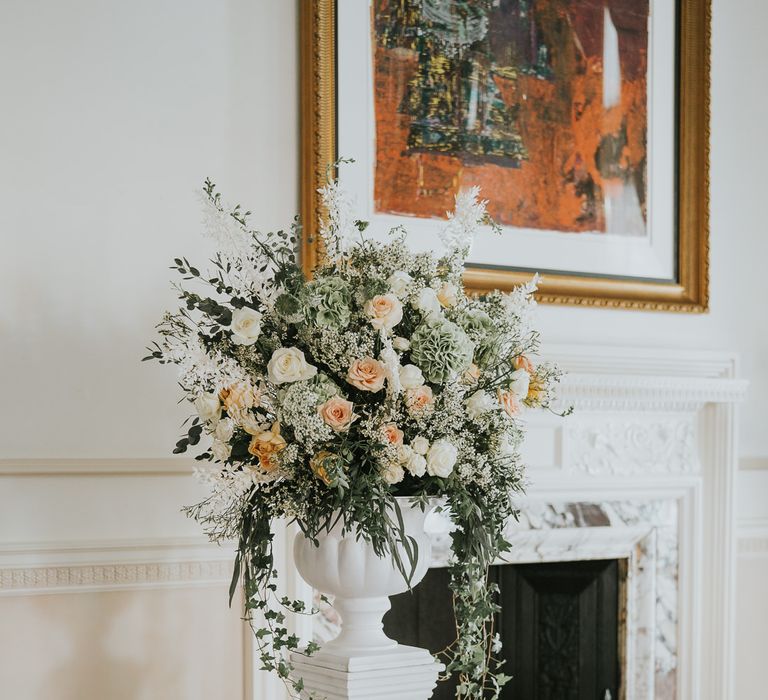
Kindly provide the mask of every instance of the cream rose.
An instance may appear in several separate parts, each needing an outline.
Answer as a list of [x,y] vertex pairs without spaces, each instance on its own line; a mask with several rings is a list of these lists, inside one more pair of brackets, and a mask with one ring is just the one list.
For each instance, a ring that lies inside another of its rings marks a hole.
[[424,456],[413,451],[405,465],[406,470],[415,477],[421,477],[426,473],[427,467],[426,460]]
[[517,415],[521,409],[521,405],[516,395],[511,391],[506,391],[499,389],[497,393],[498,401],[502,409],[511,417]]
[[403,352],[410,350],[410,341],[407,339],[399,336],[394,338],[392,344],[394,349]]
[[423,374],[420,368],[413,364],[409,364],[400,368],[399,373],[400,384],[405,389],[414,389],[423,385],[424,385],[425,381]]
[[214,435],[216,439],[222,442],[227,442],[232,438],[234,431],[234,423],[230,418],[226,418],[219,421],[214,431]]
[[310,379],[317,374],[317,368],[307,362],[302,351],[294,347],[283,347],[275,350],[267,366],[269,380],[276,385]]
[[458,289],[454,283],[445,283],[440,290],[437,295],[438,300],[443,308],[448,308],[455,306],[458,300]]
[[231,454],[231,447],[229,444],[218,439],[214,439],[211,448],[211,452],[215,459],[221,462],[228,460]]
[[414,308],[420,311],[427,316],[441,313],[441,306],[436,293],[432,288],[427,287],[420,290],[411,303]]
[[383,387],[387,376],[387,372],[383,363],[370,357],[367,357],[354,361],[348,370],[347,381],[354,386],[363,391],[376,392],[380,391]]
[[492,396],[483,390],[478,390],[467,399],[466,406],[466,412],[469,418],[474,420],[478,418],[482,415],[498,407],[497,403]]
[[408,293],[408,289],[413,280],[410,275],[402,271],[396,271],[388,278],[387,283],[394,294],[401,299],[406,297]]
[[215,423],[219,420],[222,406],[216,393],[204,392],[197,397],[194,402],[195,409],[202,420]]
[[405,473],[402,465],[393,462],[387,464],[381,471],[381,475],[385,482],[391,485],[399,483],[404,479]]
[[403,446],[404,433],[393,423],[382,426],[382,432],[386,443],[396,446]]
[[406,391],[406,396],[405,400],[407,406],[410,411],[421,411],[426,409],[432,405],[434,401],[433,390],[429,387],[424,385]]
[[402,320],[403,314],[402,304],[394,294],[377,295],[367,302],[364,306],[365,313],[370,318],[371,324],[375,329],[379,330],[383,329],[390,330]]
[[451,442],[446,439],[439,439],[434,442],[427,453],[426,462],[426,468],[429,475],[445,478],[449,476],[452,472],[457,459],[458,453],[457,449]]
[[412,440],[411,445],[412,450],[416,453],[422,455],[426,455],[429,448],[429,442],[424,436],[418,436]]
[[258,312],[248,307],[233,310],[230,328],[232,335],[232,342],[237,345],[243,345],[248,346],[254,344],[260,335],[262,315]]
[[351,424],[357,417],[353,411],[353,403],[338,396],[334,396],[318,407],[318,413],[326,424],[334,430],[338,432],[348,430]]
[[528,395],[530,384],[530,375],[526,370],[521,368],[514,371],[510,376],[509,390],[519,399],[525,399]]

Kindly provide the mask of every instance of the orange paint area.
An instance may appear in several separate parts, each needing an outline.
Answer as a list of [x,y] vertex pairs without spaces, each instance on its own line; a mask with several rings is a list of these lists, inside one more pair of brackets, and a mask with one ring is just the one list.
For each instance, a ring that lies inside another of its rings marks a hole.
[[[433,3],[449,9],[448,17],[425,16],[416,0],[376,0],[374,7],[374,52],[376,133],[375,206],[378,212],[424,217],[444,217],[460,188],[479,184],[492,216],[503,225],[566,232],[606,231],[606,193],[622,187],[631,188],[641,228],[645,226],[646,178],[648,0],[641,0],[449,0]],[[610,78],[606,78],[605,60],[613,55]]]

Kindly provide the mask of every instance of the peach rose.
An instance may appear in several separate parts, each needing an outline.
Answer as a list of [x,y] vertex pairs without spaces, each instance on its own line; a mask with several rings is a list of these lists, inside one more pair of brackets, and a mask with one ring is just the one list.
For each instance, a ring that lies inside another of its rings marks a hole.
[[409,410],[414,411],[421,411],[431,406],[434,401],[434,395],[432,389],[428,386],[424,385],[419,387],[407,390],[405,401]]
[[347,381],[354,386],[363,391],[377,392],[382,389],[387,376],[387,372],[385,366],[381,362],[370,357],[365,358],[354,361],[348,370]]
[[388,444],[396,446],[403,446],[404,433],[394,423],[390,423],[383,426],[382,431],[385,440]]
[[512,391],[499,389],[497,393],[497,397],[502,409],[511,417],[517,415],[521,409],[521,405],[518,399]]
[[531,360],[524,355],[520,355],[514,359],[513,366],[514,364],[515,369],[523,369],[530,374],[534,372],[535,366]]
[[526,399],[529,405],[538,405],[543,399],[546,393],[546,389],[544,383],[540,378],[533,376],[531,379]]
[[325,423],[335,431],[346,431],[357,417],[353,412],[353,403],[338,396],[334,396],[318,407],[318,412]]
[[438,300],[443,308],[449,308],[455,306],[458,301],[458,288],[452,283],[445,283],[437,294]]
[[333,453],[326,451],[320,451],[310,459],[310,467],[315,476],[322,481],[326,486],[330,485],[332,481],[325,466],[328,459],[334,457]]
[[365,313],[370,317],[372,326],[378,330],[385,329],[390,330],[401,321],[403,316],[403,311],[402,304],[395,294],[389,293],[375,296],[365,304],[364,309]]
[[249,385],[244,383],[237,383],[220,390],[219,397],[228,413],[247,410],[259,405],[261,400],[260,392]]
[[274,422],[270,429],[265,429],[253,436],[248,448],[248,452],[258,458],[261,468],[268,472],[274,471],[278,466],[276,458],[279,452],[283,450],[286,446],[286,441],[280,434],[280,426],[279,422]]

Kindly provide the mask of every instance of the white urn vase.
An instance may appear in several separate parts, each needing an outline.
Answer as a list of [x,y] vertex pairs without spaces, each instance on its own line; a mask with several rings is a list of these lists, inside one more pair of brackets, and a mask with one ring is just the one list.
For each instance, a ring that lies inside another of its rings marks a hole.
[[[340,521],[332,528],[317,535],[318,546],[299,532],[294,543],[295,564],[302,578],[316,590],[333,597],[333,605],[342,619],[341,632],[310,658],[295,653],[292,660],[308,691],[331,700],[354,698],[424,700],[430,697],[442,667],[427,650],[398,644],[384,634],[382,618],[390,607],[389,596],[405,592],[410,587],[391,556],[379,557],[371,545],[349,531],[342,534],[343,525]],[[412,588],[424,578],[431,559],[431,542],[424,529],[424,522],[429,512],[411,504],[410,499],[398,497],[398,502],[402,515],[405,535],[417,543],[417,558],[412,571],[408,555],[401,543],[397,546]],[[394,511],[391,516],[396,521]]]

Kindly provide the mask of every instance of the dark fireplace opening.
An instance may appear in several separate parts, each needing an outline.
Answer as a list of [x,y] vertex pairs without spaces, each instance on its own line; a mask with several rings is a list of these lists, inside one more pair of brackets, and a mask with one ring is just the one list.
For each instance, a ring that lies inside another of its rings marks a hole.
[[[623,586],[626,573],[625,562],[618,560],[601,560],[530,564],[499,565],[491,568],[491,580],[499,584],[501,609],[494,623],[503,643],[500,656],[507,660],[502,670],[512,678],[502,693],[502,700],[619,700],[621,684],[620,639],[622,632]],[[427,648],[437,654],[454,640],[456,634],[447,569],[433,568],[413,591],[392,597],[392,608],[383,619],[385,632],[400,643]],[[434,700],[454,700],[457,680],[450,679],[440,683],[432,696]]]

